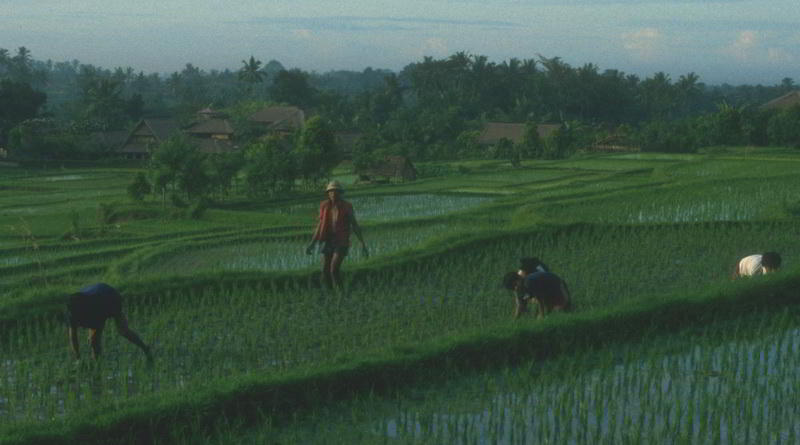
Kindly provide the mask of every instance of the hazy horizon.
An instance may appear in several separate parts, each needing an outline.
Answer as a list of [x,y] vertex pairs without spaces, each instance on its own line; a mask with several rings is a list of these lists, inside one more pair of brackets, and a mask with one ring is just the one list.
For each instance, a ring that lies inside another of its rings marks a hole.
[[602,70],[615,69],[644,78],[662,70],[675,80],[682,74],[695,71],[706,84],[778,84],[786,76],[797,80],[800,55],[800,9],[794,0],[771,0],[760,2],[749,0],[529,0],[443,0],[392,2],[387,1],[345,0],[336,3],[319,0],[274,1],[244,0],[234,3],[211,0],[125,3],[118,0],[86,0],[69,2],[0,0],[0,47],[12,52],[24,45],[36,60],[68,61],[73,59],[110,69],[130,66],[137,71],[165,73],[180,71],[188,62],[204,70],[238,70],[250,54],[265,63],[274,59],[287,67],[322,73],[334,70],[361,71],[366,68],[398,70],[427,56],[441,59],[459,51],[486,56],[497,63],[512,58],[560,57],[574,67],[593,62]]

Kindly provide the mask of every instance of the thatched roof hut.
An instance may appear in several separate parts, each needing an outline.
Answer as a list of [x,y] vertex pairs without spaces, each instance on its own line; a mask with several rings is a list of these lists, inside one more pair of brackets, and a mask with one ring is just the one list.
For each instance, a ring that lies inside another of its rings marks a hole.
[[200,138],[218,139],[227,140],[232,138],[234,134],[233,127],[227,119],[211,118],[198,121],[189,126],[185,131],[188,134]]
[[759,107],[763,110],[781,110],[790,108],[794,106],[800,105],[800,90],[795,90],[770,101],[764,104]]
[[364,181],[377,182],[394,180],[407,181],[411,181],[417,179],[417,172],[411,161],[406,156],[387,155],[377,162],[373,164],[368,168],[356,172],[359,176],[359,180]]
[[303,127],[305,120],[305,113],[300,108],[292,106],[270,106],[262,109],[252,114],[249,118],[250,121],[264,126],[270,131],[283,132],[289,132]]
[[180,128],[176,120],[167,118],[169,119],[141,119],[129,134],[122,146],[116,151],[126,157],[135,158],[143,158],[148,157],[150,152],[154,147],[168,139],[172,135],[180,133]]

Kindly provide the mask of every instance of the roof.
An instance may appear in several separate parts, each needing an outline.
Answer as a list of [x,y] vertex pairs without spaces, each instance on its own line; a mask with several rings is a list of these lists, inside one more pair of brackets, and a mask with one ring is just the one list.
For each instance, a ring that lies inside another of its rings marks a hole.
[[404,172],[412,172],[416,176],[416,170],[410,160],[403,156],[391,155],[387,155],[380,161],[358,173],[360,174],[374,176],[399,177],[405,177]]
[[793,106],[800,105],[800,90],[795,90],[770,101],[760,106],[760,108],[765,110],[774,109],[784,109],[789,108]]
[[[479,137],[478,142],[482,144],[495,144],[503,138],[507,139],[515,143],[520,143],[523,141],[526,124],[522,123],[511,123],[487,122]],[[560,128],[560,124],[538,124],[537,131],[541,138],[545,138]]]
[[194,123],[188,128],[185,131],[190,134],[195,135],[221,135],[219,134],[233,135],[234,131],[229,121],[225,119],[210,118],[205,120],[201,120]]
[[279,130],[288,130],[300,128],[303,126],[305,119],[305,114],[300,108],[292,106],[270,106],[262,109],[252,114],[249,118],[250,121],[267,125],[270,129]]
[[176,120],[169,118],[163,119],[143,119],[137,126],[131,134],[151,134],[157,138],[160,143],[171,136],[179,132],[180,128]]
[[203,118],[221,118],[226,117],[226,113],[212,109],[210,106],[197,111],[197,115]]
[[167,118],[168,119],[146,119],[140,120],[134,128],[128,135],[121,147],[118,151],[124,153],[140,153],[148,151],[148,144],[132,141],[134,136],[153,136],[157,143],[161,143],[174,134],[179,132],[180,128],[175,120]]

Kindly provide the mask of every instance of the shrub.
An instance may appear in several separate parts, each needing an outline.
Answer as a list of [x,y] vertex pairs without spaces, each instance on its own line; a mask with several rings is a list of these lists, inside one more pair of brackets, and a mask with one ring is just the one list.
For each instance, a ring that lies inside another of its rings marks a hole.
[[200,199],[193,203],[189,209],[188,212],[189,217],[193,219],[198,219],[202,217],[208,207],[208,201],[204,199]]
[[127,188],[127,192],[130,198],[135,201],[140,202],[144,200],[145,196],[151,193],[152,189],[151,185],[147,180],[143,172],[138,172],[133,181]]

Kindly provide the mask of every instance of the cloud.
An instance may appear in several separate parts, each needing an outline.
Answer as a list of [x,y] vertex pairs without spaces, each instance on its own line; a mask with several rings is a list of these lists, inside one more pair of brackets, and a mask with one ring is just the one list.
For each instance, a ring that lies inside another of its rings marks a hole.
[[738,34],[735,40],[722,50],[723,52],[741,61],[746,61],[751,59],[756,56],[758,43],[760,39],[760,35],[757,31],[749,30],[741,30]]
[[443,39],[437,38],[429,38],[424,41],[420,53],[421,56],[434,56],[443,57],[449,54],[450,52],[446,43]]
[[415,17],[387,17],[365,16],[330,16],[326,17],[258,17],[246,20],[227,22],[233,24],[250,24],[283,26],[302,29],[336,31],[401,31],[427,29],[434,26],[479,27],[485,29],[497,29],[524,28],[522,24],[507,21],[491,20],[476,20],[446,19]]
[[655,58],[660,52],[663,38],[661,32],[655,28],[642,28],[640,29],[622,34],[622,43],[624,48],[638,58],[649,60]]
[[780,46],[784,42],[776,41],[774,38],[770,41],[767,34],[761,32],[750,30],[740,30],[733,42],[722,48],[721,52],[735,59],[740,62],[744,62],[760,64],[785,65],[790,64],[796,60],[795,53],[785,48],[792,48],[792,46]]

